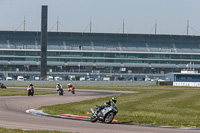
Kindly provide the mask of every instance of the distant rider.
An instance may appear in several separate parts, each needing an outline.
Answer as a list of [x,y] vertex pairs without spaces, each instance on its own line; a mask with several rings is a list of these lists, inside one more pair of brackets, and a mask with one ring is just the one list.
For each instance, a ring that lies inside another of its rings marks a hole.
[[112,106],[116,105],[117,99],[116,97],[112,97],[111,100],[110,100],[105,103],[103,103],[105,104],[98,107],[98,111],[100,111],[106,107],[107,106]]
[[28,87],[28,88],[32,88],[33,93],[34,91],[34,87],[32,83],[30,83]]
[[67,88],[68,86],[68,91],[71,91],[73,87],[74,86],[70,83],[68,83]]
[[63,86],[59,83],[57,83],[56,88],[57,91],[62,90],[63,90],[62,87]]
[[6,86],[2,83],[0,81],[0,88],[6,88]]

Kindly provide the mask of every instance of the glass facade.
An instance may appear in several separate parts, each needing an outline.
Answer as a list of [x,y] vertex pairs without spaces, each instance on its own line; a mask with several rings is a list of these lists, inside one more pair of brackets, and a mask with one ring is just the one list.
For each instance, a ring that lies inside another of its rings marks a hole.
[[[200,37],[198,36],[165,35],[134,34],[123,34],[101,33],[92,33],[54,32],[49,32],[48,35],[47,55],[48,67],[52,67],[52,70],[57,72],[62,71],[75,72],[80,70],[85,72],[97,71],[107,71],[120,72],[120,67],[126,67],[126,73],[129,70],[135,73],[139,72],[144,73],[164,73],[178,71],[191,62],[193,64],[200,70]],[[40,32],[36,32],[0,31],[0,63],[0,70],[10,69],[11,70],[18,67],[22,70],[25,68],[31,70],[39,70],[40,60]],[[88,65],[78,67],[77,63],[84,63]],[[27,64],[32,61],[32,65]],[[53,65],[57,63],[63,65]],[[68,65],[72,62],[73,65]],[[100,67],[95,65],[100,64]]]
[[[101,62],[122,63],[147,63],[176,64],[188,64],[189,61],[195,62],[195,64],[200,64],[200,55],[194,54],[195,55],[188,54],[184,54],[178,53],[180,54],[175,54],[169,53],[171,54],[151,53],[126,53],[110,52],[112,53],[106,52],[85,52],[80,50],[80,52],[66,51],[48,51],[48,61],[61,62]],[[40,51],[10,51],[6,50],[8,51],[0,51],[0,60],[17,61],[40,61]]]

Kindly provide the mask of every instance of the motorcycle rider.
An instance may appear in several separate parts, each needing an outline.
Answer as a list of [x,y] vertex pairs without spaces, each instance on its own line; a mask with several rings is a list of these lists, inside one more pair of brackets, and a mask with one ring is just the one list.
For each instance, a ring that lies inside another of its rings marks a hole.
[[2,83],[0,81],[0,88],[6,88],[6,86]]
[[62,85],[59,83],[57,83],[56,88],[57,91],[62,90]]
[[71,87],[72,89],[73,85],[70,83],[68,83],[67,87],[68,85],[68,90],[69,92]]
[[32,83],[30,83],[28,87],[29,89],[31,86],[34,92],[34,87]]
[[63,95],[63,91],[62,86],[59,82],[58,84],[57,82],[56,89],[59,95]]
[[32,83],[30,83],[28,87],[28,88],[32,88],[33,94],[34,92],[34,87]]
[[116,97],[112,97],[111,100],[110,100],[105,103],[103,103],[105,104],[98,107],[98,112],[99,112],[107,106],[113,106],[113,104],[116,104],[117,100],[117,98]]

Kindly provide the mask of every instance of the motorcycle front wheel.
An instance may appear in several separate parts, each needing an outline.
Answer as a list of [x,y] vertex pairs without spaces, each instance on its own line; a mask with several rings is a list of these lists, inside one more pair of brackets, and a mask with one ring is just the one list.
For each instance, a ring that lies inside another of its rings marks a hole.
[[75,90],[70,91],[73,93],[71,94],[75,94]]
[[111,112],[107,114],[104,120],[106,124],[107,122],[107,124],[110,123],[111,123],[114,117],[114,113],[112,112]]
[[93,114],[92,115],[90,121],[92,122],[96,122],[97,120],[96,116]]

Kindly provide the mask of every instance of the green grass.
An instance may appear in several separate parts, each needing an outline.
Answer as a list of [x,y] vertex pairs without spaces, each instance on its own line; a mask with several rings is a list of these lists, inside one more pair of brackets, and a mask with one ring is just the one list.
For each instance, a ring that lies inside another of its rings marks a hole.
[[[200,127],[200,88],[176,87],[149,86],[147,87],[104,87],[106,88],[100,87],[82,87],[82,89],[97,89],[120,90],[128,90],[137,91],[140,93],[130,94],[124,94],[117,97],[118,101],[117,103],[119,111],[115,118],[119,122],[124,123],[141,124],[154,125],[167,126],[190,127]],[[39,107],[46,113],[55,115],[62,114],[72,114],[86,116],[90,116],[89,112],[91,107],[95,108],[95,105],[100,105],[104,103],[108,100],[110,100],[110,96],[105,98],[101,98],[72,103],[49,106]]]
[[[27,94],[27,90],[26,89],[22,90],[18,89],[0,89],[0,96],[26,96]],[[41,95],[52,94],[56,94],[56,92],[47,91],[43,91],[35,90],[34,95]]]
[[58,131],[54,131],[40,130],[34,130],[36,131],[32,130],[34,131],[30,130],[32,131],[26,130],[17,129],[13,129],[1,128],[0,126],[0,133],[71,133],[69,132],[64,132]]

